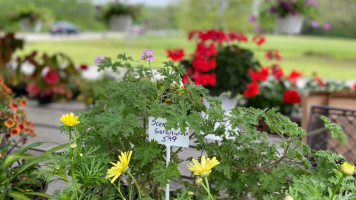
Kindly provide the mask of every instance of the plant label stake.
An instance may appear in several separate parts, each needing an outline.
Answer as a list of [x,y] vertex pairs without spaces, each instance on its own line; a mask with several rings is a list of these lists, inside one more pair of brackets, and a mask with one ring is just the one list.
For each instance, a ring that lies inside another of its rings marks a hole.
[[[167,120],[162,118],[159,118],[149,117],[149,141],[154,140],[158,142],[160,144],[162,144],[166,146],[166,168],[167,170],[168,166],[170,160],[171,146],[188,147],[189,145],[189,127],[186,128],[185,132],[182,132],[178,129],[173,129],[167,130],[165,129]],[[166,200],[169,200],[169,182],[166,186]]]

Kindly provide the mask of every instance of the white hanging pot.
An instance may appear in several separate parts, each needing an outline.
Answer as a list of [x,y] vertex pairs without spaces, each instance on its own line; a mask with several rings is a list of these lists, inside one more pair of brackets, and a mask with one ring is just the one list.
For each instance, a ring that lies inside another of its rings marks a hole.
[[275,33],[280,34],[300,34],[302,27],[304,19],[304,15],[287,15],[287,16],[282,18],[282,17],[277,16],[276,19],[276,26]]
[[109,25],[112,31],[126,32],[130,31],[133,21],[132,17],[129,15],[112,15],[109,20]]

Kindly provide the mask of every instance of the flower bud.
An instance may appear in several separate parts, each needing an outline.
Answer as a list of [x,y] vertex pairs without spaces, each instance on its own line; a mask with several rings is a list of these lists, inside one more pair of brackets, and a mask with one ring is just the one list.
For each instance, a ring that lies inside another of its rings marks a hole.
[[354,174],[354,172],[355,166],[350,164],[346,162],[345,162],[341,165],[341,169],[340,169],[343,174],[347,176],[349,175],[350,176]]
[[289,196],[285,196],[284,200],[293,200],[293,197]]
[[194,196],[194,192],[190,191],[188,191],[188,195],[190,196]]
[[203,180],[203,179],[199,177],[195,179],[195,184],[197,185],[201,185]]
[[77,144],[75,143],[73,143],[69,146],[72,148],[76,148],[77,146]]
[[207,172],[202,172],[200,176],[203,178],[205,178],[209,176],[210,172],[211,171]]
[[81,152],[80,154],[81,158],[83,155]]

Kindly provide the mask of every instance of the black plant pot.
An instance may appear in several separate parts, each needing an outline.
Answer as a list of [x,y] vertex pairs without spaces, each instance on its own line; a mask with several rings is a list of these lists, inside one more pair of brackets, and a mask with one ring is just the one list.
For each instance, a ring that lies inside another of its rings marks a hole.
[[14,86],[10,86],[10,87],[12,91],[15,95],[15,97],[23,96],[27,96],[28,94],[26,90],[26,85],[22,84],[20,85]]
[[51,94],[49,95],[42,96],[38,96],[38,98],[37,98],[40,105],[45,105],[53,102],[53,95]]

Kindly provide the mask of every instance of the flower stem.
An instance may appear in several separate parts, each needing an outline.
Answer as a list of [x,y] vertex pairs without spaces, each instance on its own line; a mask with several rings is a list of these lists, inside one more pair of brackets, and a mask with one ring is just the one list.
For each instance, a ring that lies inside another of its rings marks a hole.
[[345,177],[344,173],[340,179],[338,184],[333,192],[333,194],[330,200],[333,200],[336,193],[340,186],[343,181],[343,180]]
[[135,184],[139,195],[139,199],[141,200],[141,197],[140,188],[139,188],[137,183],[136,180],[129,171],[127,172],[130,177],[131,177]]
[[[214,200],[214,199],[210,192],[209,184],[206,176],[204,179],[205,180],[205,184],[202,182],[202,184],[201,184],[203,187],[207,192],[209,196],[209,199]],[[206,186],[204,185],[206,184]]]
[[119,193],[120,197],[124,200],[126,200],[126,199],[123,195],[120,189],[120,186],[121,176],[118,182],[118,186],[117,186],[114,184],[113,184],[115,188],[116,188]]

